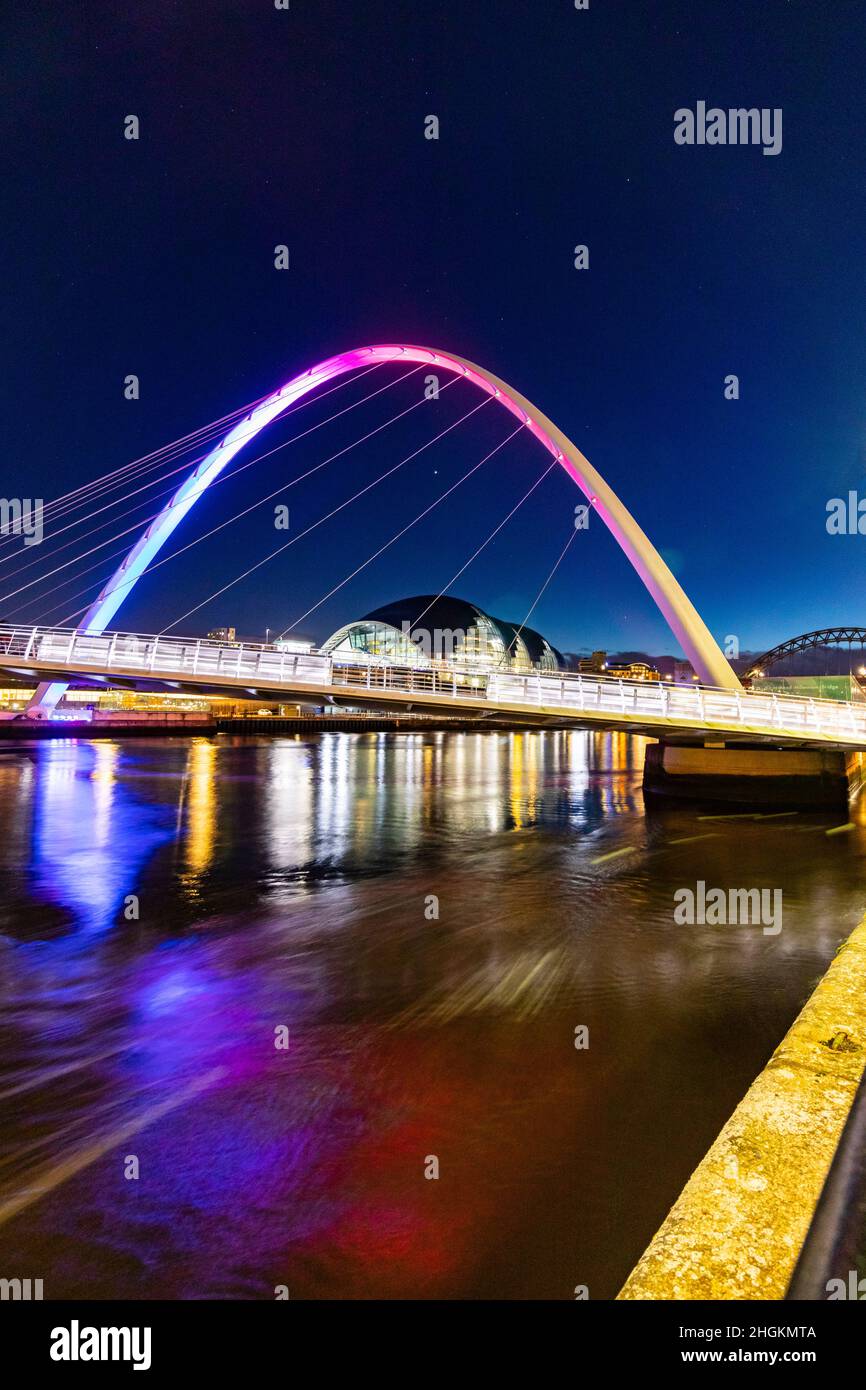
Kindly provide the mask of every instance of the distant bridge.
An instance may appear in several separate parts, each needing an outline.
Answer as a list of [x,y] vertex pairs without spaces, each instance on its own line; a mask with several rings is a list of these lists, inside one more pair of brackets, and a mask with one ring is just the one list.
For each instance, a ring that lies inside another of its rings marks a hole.
[[460,664],[408,667],[360,659],[352,662],[321,653],[296,654],[259,644],[223,644],[215,640],[108,632],[96,634],[68,628],[0,626],[0,669],[33,680],[110,680],[113,686],[180,689],[240,697],[408,710],[596,729],[614,729],[667,739],[714,740],[787,747],[847,750],[866,749],[866,705],[693,685],[627,681],[567,673],[496,671]]
[[756,677],[766,672],[769,668],[788,656],[809,650],[832,646],[854,645],[861,649],[866,648],[866,628],[858,626],[850,626],[816,630],[787,640],[761,655],[744,674],[744,678]]

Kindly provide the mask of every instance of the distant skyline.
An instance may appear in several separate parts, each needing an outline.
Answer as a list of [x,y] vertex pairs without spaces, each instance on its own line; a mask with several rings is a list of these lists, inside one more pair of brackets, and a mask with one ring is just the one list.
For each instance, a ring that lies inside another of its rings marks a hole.
[[[720,644],[731,634],[753,654],[801,631],[865,619],[864,536],[827,531],[828,502],[866,492],[865,146],[861,137],[862,77],[849,55],[866,40],[866,11],[841,9],[831,24],[811,0],[715,0],[537,6],[525,0],[396,8],[382,0],[277,10],[234,1],[151,10],[125,1],[50,15],[15,10],[4,18],[8,97],[20,119],[4,143],[4,343],[0,377],[7,434],[2,492],[50,498],[263,395],[324,356],[367,343],[404,340],[455,350],[505,378],[564,429],[615,489],[672,568]],[[483,413],[400,475],[190,618],[190,631],[234,622],[241,631],[281,631],[478,460],[506,431]],[[520,439],[300,626],[316,637],[404,593],[439,591],[547,464],[537,445]],[[529,620],[561,650],[677,652],[660,613],[598,519],[572,545]],[[520,623],[569,537],[579,493],[557,469],[450,590]],[[274,547],[267,506],[145,578],[114,621],[119,628],[157,631]],[[326,457],[412,399],[410,381],[373,408],[362,407],[209,496],[171,542],[177,548]],[[300,530],[435,431],[413,417],[285,496]],[[675,112],[717,107],[783,112],[773,158],[754,145],[677,144]],[[473,402],[463,383],[432,409],[450,421]],[[55,601],[36,594],[15,620],[33,618]],[[127,374],[139,376],[140,400],[123,399]],[[289,270],[274,269],[274,247],[289,246]],[[123,138],[128,114],[139,116],[139,139]],[[588,269],[575,269],[575,247],[587,246]],[[725,399],[729,376],[738,377],[739,399]],[[424,138],[430,115],[438,119],[438,140]]]

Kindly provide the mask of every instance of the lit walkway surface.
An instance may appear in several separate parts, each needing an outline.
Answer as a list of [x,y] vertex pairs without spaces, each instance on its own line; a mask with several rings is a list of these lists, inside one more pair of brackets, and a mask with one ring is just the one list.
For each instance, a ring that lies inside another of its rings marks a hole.
[[251,644],[226,645],[203,639],[108,632],[97,635],[72,629],[0,627],[0,669],[35,678],[111,677],[116,681],[143,685],[160,683],[264,698],[273,697],[487,716],[515,716],[532,720],[651,733],[717,734],[729,738],[794,746],[861,749],[866,747],[866,705],[738,690],[594,678],[568,673],[526,675],[445,665],[412,667],[364,662],[346,664],[321,653],[297,654]]

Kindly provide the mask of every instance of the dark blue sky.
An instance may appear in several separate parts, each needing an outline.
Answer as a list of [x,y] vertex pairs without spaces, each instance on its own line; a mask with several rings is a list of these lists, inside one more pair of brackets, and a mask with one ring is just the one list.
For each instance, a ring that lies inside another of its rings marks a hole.
[[[593,0],[585,13],[566,0],[293,0],[288,14],[264,0],[115,3],[33,7],[5,14],[2,410],[6,437],[2,494],[51,497],[258,397],[322,357],[365,343],[403,339],[451,349],[493,369],[550,415],[599,468],[664,554],[718,639],[734,632],[744,648],[762,648],[808,628],[866,620],[862,594],[866,537],[827,535],[826,502],[864,484],[866,429],[866,122],[863,111],[866,4],[781,0]],[[466,428],[345,514],[190,620],[190,629],[230,620],[249,633],[284,627],[508,432],[505,416]],[[439,590],[547,463],[542,451],[523,440],[457,495],[458,503],[400,543],[305,625],[318,635],[401,594]],[[576,540],[531,620],[561,648],[676,650],[673,638],[599,520]],[[577,491],[557,472],[454,588],[504,618],[521,621],[568,537]],[[153,631],[277,545],[270,506],[145,579],[114,625]],[[435,421],[414,419],[285,497],[299,530],[472,403],[461,384]],[[362,410],[210,494],[177,532],[176,547],[346,443],[373,419]],[[772,158],[753,147],[678,147],[673,138],[675,109],[708,105],[783,108],[783,152]],[[414,386],[395,387],[375,419],[410,402]],[[142,400],[122,399],[126,374],[140,375]],[[273,270],[275,244],[290,245],[291,270]],[[590,271],[573,269],[574,244],[590,246]],[[141,117],[140,141],[122,139],[126,114]],[[739,375],[741,400],[723,399],[726,374]],[[440,140],[423,139],[427,114],[440,117]]]

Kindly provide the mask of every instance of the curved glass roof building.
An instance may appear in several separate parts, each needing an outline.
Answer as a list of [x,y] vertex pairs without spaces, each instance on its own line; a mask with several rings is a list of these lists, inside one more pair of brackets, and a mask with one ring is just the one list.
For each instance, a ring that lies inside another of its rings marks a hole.
[[463,663],[469,666],[528,671],[533,670],[556,671],[564,664],[560,653],[538,632],[491,616],[472,603],[450,596],[421,595],[397,600],[341,627],[323,643],[321,650],[330,653],[403,665],[418,665]]

